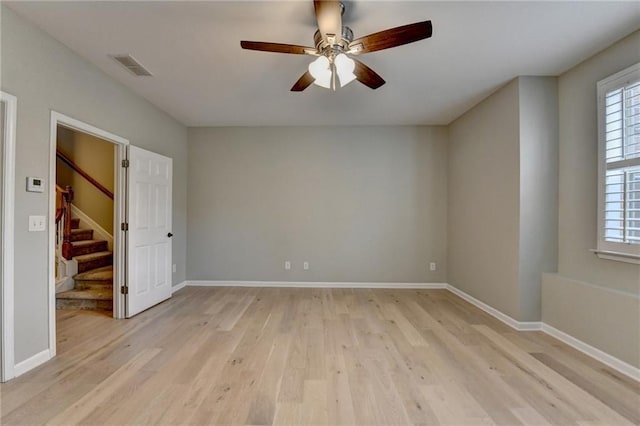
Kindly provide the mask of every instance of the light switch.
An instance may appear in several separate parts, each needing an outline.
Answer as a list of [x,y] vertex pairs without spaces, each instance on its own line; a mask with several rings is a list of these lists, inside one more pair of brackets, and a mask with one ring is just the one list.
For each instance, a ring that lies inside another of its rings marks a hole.
[[46,229],[46,216],[29,216],[29,232],[38,232],[45,231]]

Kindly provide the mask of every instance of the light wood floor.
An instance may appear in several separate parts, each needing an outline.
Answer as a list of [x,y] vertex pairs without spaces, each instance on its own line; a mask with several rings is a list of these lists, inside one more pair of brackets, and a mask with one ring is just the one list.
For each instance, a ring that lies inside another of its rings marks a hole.
[[58,311],[58,356],[49,363],[1,387],[1,424],[14,424],[273,424],[403,424],[492,424],[507,425],[528,424],[607,425],[640,424],[640,385],[540,332],[516,332],[445,290],[380,290],[205,288],[184,288],[166,302],[130,320],[117,321],[100,314],[72,311]]

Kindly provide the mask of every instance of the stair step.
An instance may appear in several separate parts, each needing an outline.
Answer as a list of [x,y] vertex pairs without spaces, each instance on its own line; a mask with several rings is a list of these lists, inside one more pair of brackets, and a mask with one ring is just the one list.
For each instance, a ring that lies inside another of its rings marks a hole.
[[112,265],[113,261],[113,253],[110,251],[102,251],[104,252],[99,252],[82,255],[74,257],[78,264],[78,272],[81,273],[85,272],[102,267]]
[[75,282],[75,288],[80,290],[96,288],[107,288],[111,289],[113,284],[113,266],[111,265],[76,274],[73,278]]
[[112,310],[112,289],[88,289],[86,290],[72,290],[59,293],[56,296],[56,305],[57,309],[69,309],[102,310]]
[[72,256],[76,256],[99,252],[103,252],[108,250],[108,242],[105,240],[83,240],[81,241],[72,241]]
[[71,228],[73,229],[77,229],[79,228],[80,220],[79,218],[72,218],[71,221]]
[[91,229],[72,229],[71,232],[71,241],[93,240],[93,233],[94,231]]

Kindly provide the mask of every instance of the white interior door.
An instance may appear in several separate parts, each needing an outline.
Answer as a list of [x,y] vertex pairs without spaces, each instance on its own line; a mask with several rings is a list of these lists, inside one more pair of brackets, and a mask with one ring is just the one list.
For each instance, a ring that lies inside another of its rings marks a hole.
[[129,169],[127,195],[128,215],[126,284],[128,287],[126,301],[126,316],[130,317],[146,309],[171,297],[172,253],[171,227],[172,221],[172,159],[134,146],[129,146]]

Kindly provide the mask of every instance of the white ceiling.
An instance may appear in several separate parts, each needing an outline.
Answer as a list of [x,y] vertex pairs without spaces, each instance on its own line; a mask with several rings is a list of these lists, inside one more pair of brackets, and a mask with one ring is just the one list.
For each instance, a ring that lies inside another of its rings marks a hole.
[[[370,125],[447,124],[504,83],[519,75],[557,75],[640,27],[640,2],[399,2],[358,1],[348,2],[344,23],[352,28],[356,37],[392,27],[428,19],[433,21],[433,38],[413,44],[360,56],[361,60],[378,72],[388,83],[376,92],[356,82],[334,93],[314,86],[301,93],[293,93],[288,90],[305,70],[312,57],[248,51],[240,49],[240,39],[311,45],[315,27],[312,0],[276,2],[263,1],[207,2],[97,2],[93,1],[8,3],[10,7],[135,92],[188,126],[323,125]],[[154,77],[135,77],[106,55],[130,53],[153,73]]]

